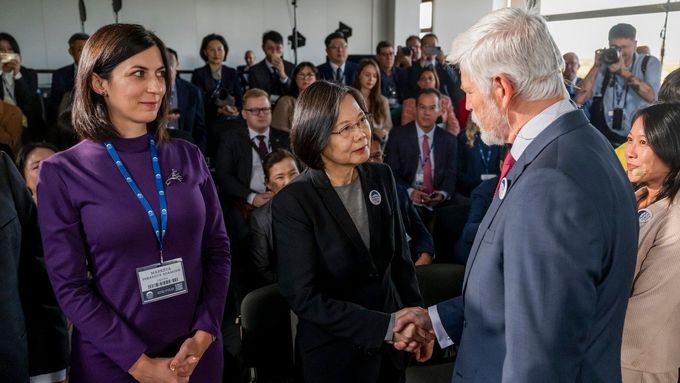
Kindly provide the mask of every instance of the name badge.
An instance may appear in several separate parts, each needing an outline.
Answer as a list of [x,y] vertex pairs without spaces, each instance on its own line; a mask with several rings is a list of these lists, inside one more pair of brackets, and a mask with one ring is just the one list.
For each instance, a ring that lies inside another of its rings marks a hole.
[[495,178],[498,175],[494,174],[481,174],[481,180],[484,181]]
[[178,258],[162,263],[154,264],[136,269],[140,290],[142,302],[144,304],[166,299],[189,292],[186,285],[182,259]]

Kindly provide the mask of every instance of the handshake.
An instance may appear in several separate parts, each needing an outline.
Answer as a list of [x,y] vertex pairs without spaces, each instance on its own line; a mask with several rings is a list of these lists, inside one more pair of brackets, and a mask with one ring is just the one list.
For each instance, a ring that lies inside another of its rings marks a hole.
[[415,354],[415,359],[419,362],[424,362],[430,359],[432,355],[435,337],[433,327],[427,310],[419,307],[410,307],[402,309],[395,313],[395,318],[394,331],[391,343],[396,349],[409,352]]

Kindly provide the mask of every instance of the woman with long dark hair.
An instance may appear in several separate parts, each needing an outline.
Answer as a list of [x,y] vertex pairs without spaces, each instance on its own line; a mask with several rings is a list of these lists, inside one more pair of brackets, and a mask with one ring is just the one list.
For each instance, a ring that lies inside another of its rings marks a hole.
[[38,204],[47,269],[60,306],[73,324],[70,382],[187,382],[190,377],[197,382],[219,382],[223,361],[220,330],[229,279],[230,259],[227,237],[215,188],[202,154],[197,147],[183,140],[170,139],[165,129],[170,81],[164,43],[140,25],[116,24],[102,27],[86,42],[77,72],[72,115],[74,128],[83,140],[72,148],[54,155],[42,163],[38,185]]
[[300,62],[295,68],[292,75],[293,82],[289,93],[279,98],[273,111],[272,117],[271,126],[277,129],[289,132],[291,127],[297,98],[301,92],[314,82],[315,82],[318,76],[318,71],[315,65],[310,62]]
[[353,86],[360,91],[364,99],[371,120],[373,132],[384,141],[393,125],[390,112],[389,103],[386,97],[381,94],[381,80],[380,69],[377,63],[371,59],[362,59],[358,65],[357,72]]

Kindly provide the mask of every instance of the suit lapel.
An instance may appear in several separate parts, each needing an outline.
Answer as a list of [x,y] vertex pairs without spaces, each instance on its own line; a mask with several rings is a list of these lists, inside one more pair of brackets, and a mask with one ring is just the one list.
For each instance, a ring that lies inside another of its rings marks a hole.
[[[383,227],[380,223],[385,222],[383,211],[389,206],[386,193],[383,186],[375,181],[375,179],[368,174],[368,169],[364,166],[358,166],[358,169],[361,181],[363,198],[366,206],[369,224],[370,238],[370,248],[371,260],[375,262],[379,270],[384,270],[389,259],[383,259],[382,254],[383,240],[387,240],[382,237]],[[374,198],[371,202],[370,194],[374,194]],[[380,201],[375,197],[380,196]],[[374,202],[378,202],[376,205]]]
[[443,134],[445,134],[443,130],[435,126],[434,130],[433,145],[434,145],[433,150],[435,168],[433,176],[434,181],[433,186],[436,190],[443,182],[444,171],[446,168],[446,147],[444,138]]
[[463,295],[464,297],[469,275],[476,259],[482,238],[492,223],[500,208],[525,170],[542,151],[553,141],[563,135],[577,128],[590,128],[588,120],[582,110],[576,110],[567,113],[560,117],[543,130],[529,145],[505,178],[507,179],[507,188],[504,199],[500,199],[497,194],[494,197],[492,203],[486,213],[479,227],[472,246],[465,273],[463,285]]
[[414,121],[409,126],[406,137],[407,150],[403,165],[406,170],[406,173],[411,177],[407,181],[413,184],[415,180],[415,176],[418,170],[418,166],[422,166],[420,159],[420,152],[417,128]]

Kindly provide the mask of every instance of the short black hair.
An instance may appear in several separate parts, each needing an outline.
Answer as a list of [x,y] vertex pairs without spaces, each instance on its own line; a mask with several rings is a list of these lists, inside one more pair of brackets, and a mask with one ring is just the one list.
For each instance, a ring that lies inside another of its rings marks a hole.
[[411,35],[405,40],[405,44],[408,46],[409,41],[414,40],[422,41],[421,40],[421,38],[419,36],[415,35]]
[[263,170],[266,182],[269,180],[269,173],[271,169],[275,164],[280,162],[287,158],[291,158],[294,162],[297,161],[296,157],[291,152],[287,150],[282,148],[278,148],[266,155],[263,161]]
[[271,41],[277,44],[283,44],[283,38],[282,36],[279,32],[271,30],[266,32],[262,35],[262,45],[264,46],[266,42],[267,41]]
[[434,88],[424,88],[419,90],[416,96],[416,104],[418,104],[420,97],[423,95],[433,94],[437,96],[439,102],[441,102],[442,95],[441,93],[438,89]]
[[620,23],[613,26],[609,31],[609,37],[608,35],[609,40],[620,38],[625,38],[633,40],[637,39],[636,38],[636,29],[632,25],[625,23]]
[[88,40],[90,36],[88,34],[84,33],[74,33],[68,40],[68,44],[69,46],[73,44],[77,41],[84,41]]
[[218,41],[223,45],[225,53],[223,62],[226,60],[229,49],[227,42],[224,37],[218,34],[213,33],[205,36],[202,41],[199,53],[201,58],[205,61],[208,61],[208,56],[203,52],[206,50],[209,43],[214,40]]
[[33,142],[25,145],[21,148],[17,154],[16,159],[16,165],[21,175],[25,178],[24,171],[27,164],[26,162],[31,152],[36,149],[41,148],[52,150],[55,154],[60,151],[53,145],[47,142]]
[[634,116],[633,121],[642,118],[645,136],[649,145],[662,162],[669,166],[670,170],[663,182],[662,186],[655,200],[657,201],[667,197],[672,202],[680,189],[680,146],[680,103],[676,102],[663,102],[650,105],[639,110]]
[[381,41],[377,44],[376,49],[376,55],[379,55],[381,49],[386,48],[394,47],[394,46],[391,42],[387,41]]
[[296,80],[297,76],[304,68],[308,68],[312,70],[316,77],[319,78],[318,68],[313,63],[305,61],[298,64],[295,68],[293,72],[291,77],[292,79],[289,94],[290,95],[297,98],[299,95],[300,91],[295,80]]
[[359,91],[351,87],[337,84],[322,80],[318,80],[303,91],[298,98],[295,109],[292,125],[290,141],[294,153],[304,164],[313,169],[320,170],[324,168],[321,153],[327,145],[333,132],[343,98],[347,95],[352,96],[362,111],[368,113],[363,97]]
[[432,33],[428,33],[424,35],[420,38],[421,41],[425,39],[426,38],[433,38],[438,41],[440,41],[439,40],[436,34]]
[[4,40],[8,42],[14,52],[14,53],[21,54],[20,49],[18,44],[16,40],[13,36],[8,33],[4,32],[0,32],[0,40]]
[[659,101],[674,102],[680,102],[680,67],[671,72],[665,79],[659,91],[658,96]]
[[337,32],[337,31],[332,33],[327,36],[326,37],[324,41],[325,47],[328,48],[332,40],[339,38],[343,39],[347,44],[347,37],[341,32]]

